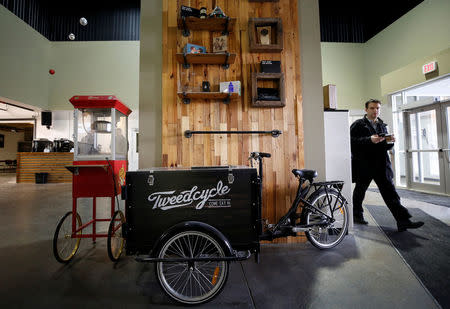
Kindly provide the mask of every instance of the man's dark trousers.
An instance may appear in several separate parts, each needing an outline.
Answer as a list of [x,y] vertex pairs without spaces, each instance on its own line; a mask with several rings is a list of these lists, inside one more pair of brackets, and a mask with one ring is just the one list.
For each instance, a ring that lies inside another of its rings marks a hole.
[[405,207],[401,205],[399,196],[397,193],[394,185],[392,179],[387,177],[384,172],[380,175],[376,175],[372,178],[359,179],[356,183],[353,193],[353,216],[362,216],[363,210],[362,205],[365,195],[366,191],[370,184],[373,179],[378,187],[384,201],[396,220],[397,222],[406,220],[410,218],[411,216],[408,211]]

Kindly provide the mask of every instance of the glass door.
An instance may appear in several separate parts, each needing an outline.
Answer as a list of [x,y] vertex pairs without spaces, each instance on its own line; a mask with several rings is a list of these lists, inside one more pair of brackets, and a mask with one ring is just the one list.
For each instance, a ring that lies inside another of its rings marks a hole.
[[404,120],[406,136],[406,153],[408,168],[408,187],[420,190],[432,191],[442,193],[446,193],[446,175],[443,152],[443,128],[441,108],[440,104],[433,104],[429,106],[407,110],[404,114]]
[[444,125],[445,130],[443,132],[443,144],[442,153],[444,164],[444,170],[446,182],[446,193],[450,195],[450,102],[446,102],[441,105],[442,122]]

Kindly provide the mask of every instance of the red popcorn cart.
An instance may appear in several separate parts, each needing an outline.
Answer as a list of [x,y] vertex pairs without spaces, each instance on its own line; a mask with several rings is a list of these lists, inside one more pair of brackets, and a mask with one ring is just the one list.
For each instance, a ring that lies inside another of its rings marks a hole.
[[[73,173],[72,195],[73,199],[72,211],[67,212],[58,223],[53,240],[53,252],[56,259],[62,263],[68,263],[75,255],[79,247],[81,238],[91,238],[94,243],[96,238],[107,237],[107,245],[108,255],[112,261],[117,261],[124,247],[124,239],[122,235],[122,225],[125,221],[125,215],[119,208],[118,196],[121,192],[121,188],[125,183],[125,177],[128,166],[127,154],[128,150],[127,134],[128,130],[128,117],[131,112],[129,108],[114,96],[74,96],[70,100],[75,109],[74,114],[74,160],[72,165],[65,167]],[[77,209],[77,198],[92,198],[92,219],[83,224]],[[97,218],[97,200],[101,197],[110,197],[110,218]],[[98,233],[96,222],[110,222],[107,233]],[[92,228],[91,233],[82,233],[88,227]]]

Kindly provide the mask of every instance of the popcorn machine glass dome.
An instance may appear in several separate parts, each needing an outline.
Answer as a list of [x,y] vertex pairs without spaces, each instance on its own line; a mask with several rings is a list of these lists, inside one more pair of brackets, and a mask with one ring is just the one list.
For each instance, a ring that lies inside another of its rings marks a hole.
[[132,112],[114,96],[74,96],[69,100],[75,106],[74,117],[74,121],[75,125],[74,136],[75,147],[74,152],[74,161],[109,160],[127,160],[128,144],[127,136],[128,126],[128,115]]

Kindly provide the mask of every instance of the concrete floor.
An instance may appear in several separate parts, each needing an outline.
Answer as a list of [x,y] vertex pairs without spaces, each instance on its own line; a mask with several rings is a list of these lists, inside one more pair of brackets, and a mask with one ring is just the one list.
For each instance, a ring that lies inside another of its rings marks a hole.
[[[80,249],[70,265],[60,265],[54,258],[52,252],[52,238],[58,221],[71,207],[71,184],[15,184],[15,174],[0,174],[0,308],[180,308],[163,293],[156,280],[153,265],[136,262],[133,257],[125,257],[115,264],[109,261],[106,251],[106,239],[101,239],[94,245],[87,239],[82,240]],[[356,226],[338,247],[323,252],[308,243],[284,245],[263,245],[260,265],[252,259],[239,263],[232,263],[228,282],[220,295],[201,307],[206,308],[440,308],[436,302],[395,249],[367,211],[368,226]],[[443,221],[448,223],[448,215],[437,210],[431,205],[421,202],[419,206],[430,214],[444,217]],[[373,205],[384,205],[378,193],[368,192],[366,202]],[[78,208],[84,221],[90,217],[91,206],[85,200]],[[417,207],[415,201],[402,200],[406,207]]]

